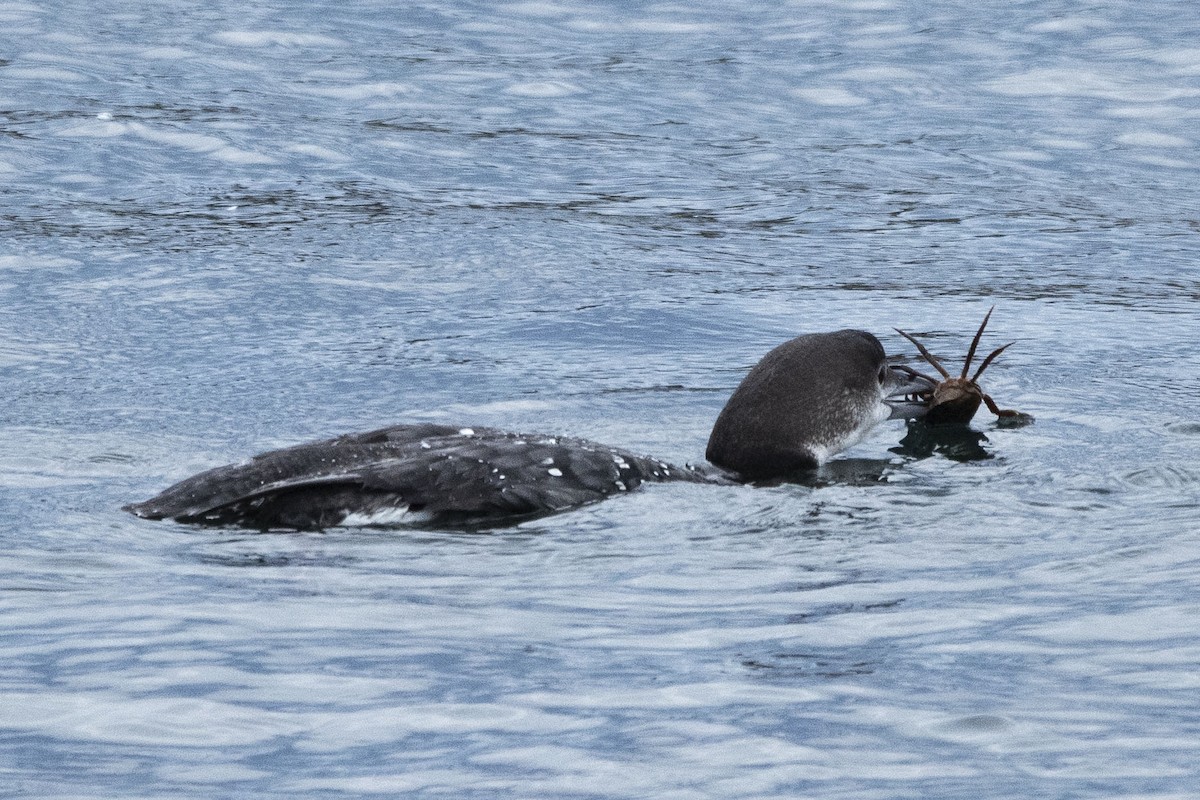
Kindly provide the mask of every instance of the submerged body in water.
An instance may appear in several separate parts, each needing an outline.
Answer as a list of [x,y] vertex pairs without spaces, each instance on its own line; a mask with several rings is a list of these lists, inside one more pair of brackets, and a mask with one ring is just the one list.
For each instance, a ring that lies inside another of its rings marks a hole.
[[432,523],[449,524],[554,513],[635,489],[643,483],[674,481],[730,483],[775,480],[816,468],[831,456],[859,441],[881,420],[922,416],[928,403],[915,397],[932,389],[932,382],[903,367],[888,366],[882,345],[867,331],[846,330],[797,337],[773,349],[748,373],[717,418],[705,453],[713,466],[679,466],[583,439],[513,433],[495,429],[428,424],[402,425],[266,452],[243,464],[220,467],[188,478],[147,501],[125,507],[142,518],[259,528],[317,529],[338,526]]

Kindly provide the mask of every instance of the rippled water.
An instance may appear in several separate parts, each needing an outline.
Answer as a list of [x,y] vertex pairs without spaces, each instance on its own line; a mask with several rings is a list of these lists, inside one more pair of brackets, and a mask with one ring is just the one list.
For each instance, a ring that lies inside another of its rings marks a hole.
[[[1200,472],[1197,410],[1199,20],[1191,3],[896,3],[347,3],[0,3],[0,363],[3,379],[0,527],[0,795],[36,797],[823,797],[1191,797],[1200,783]],[[847,454],[817,489],[671,485],[485,535],[413,530],[257,535],[143,522],[117,510],[190,473],[281,444],[414,419],[580,435],[679,461],[700,458],[712,419],[745,370],[770,347],[801,332],[861,326],[910,355],[893,325],[915,332],[954,362],[990,305],[997,306],[985,347],[1016,340],[984,382],[999,402],[1036,415],[1033,427],[1001,428],[979,415],[982,453],[924,452],[893,422]],[[884,464],[886,481],[855,478]]]

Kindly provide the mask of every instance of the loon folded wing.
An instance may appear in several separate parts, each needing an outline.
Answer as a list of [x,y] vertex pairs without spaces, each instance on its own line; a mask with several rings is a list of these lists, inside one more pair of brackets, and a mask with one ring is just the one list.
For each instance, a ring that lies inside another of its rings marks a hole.
[[180,481],[149,500],[125,506],[124,509],[141,517],[153,519],[198,517],[212,510],[243,499],[299,485],[344,481],[360,466],[379,457],[377,449],[371,448],[369,440],[360,443],[356,440],[379,433],[374,431],[367,434],[349,435],[267,451],[241,463],[227,465],[207,470]]
[[397,426],[266,452],[245,463],[208,470],[176,484],[151,500],[125,507],[137,516],[211,524],[312,529],[342,524],[368,524],[399,521],[408,512],[443,520],[546,513],[594,502],[614,493],[632,490],[646,480],[706,480],[698,473],[584,440],[427,424]]

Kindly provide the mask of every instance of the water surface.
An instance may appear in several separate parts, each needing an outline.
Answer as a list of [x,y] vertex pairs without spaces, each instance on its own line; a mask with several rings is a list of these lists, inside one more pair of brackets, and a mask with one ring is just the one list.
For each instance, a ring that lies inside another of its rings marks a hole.
[[[0,4],[0,363],[5,385],[0,462],[0,764],[8,794],[44,798],[445,796],[727,798],[1189,797],[1199,778],[1200,423],[1196,374],[1200,27],[1190,3],[1019,4],[998,9],[958,1],[635,4],[437,2],[414,3]],[[190,473],[276,446],[396,422],[430,420],[583,436],[678,461],[697,460],[722,402],[757,357],[794,334],[853,326],[877,333],[891,353],[914,354],[892,326],[919,333],[936,353],[956,362],[984,311],[997,305],[985,347],[1016,340],[984,381],[998,401],[1036,416],[1034,426],[1004,429],[980,414],[975,459],[904,448],[901,423],[881,427],[817,488],[665,486],[487,535],[398,529],[267,536],[148,523],[117,510]],[[856,462],[883,474],[880,481],[849,480]]]

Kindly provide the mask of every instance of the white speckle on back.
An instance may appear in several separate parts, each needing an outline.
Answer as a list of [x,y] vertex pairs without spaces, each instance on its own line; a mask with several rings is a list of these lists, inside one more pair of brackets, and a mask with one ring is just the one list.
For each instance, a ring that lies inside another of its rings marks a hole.
[[551,466],[555,463],[553,457],[547,457],[541,461],[541,464],[545,466]]
[[553,467],[547,470],[548,474],[554,477],[562,477],[563,473],[561,469],[555,468]]
[[459,435],[466,436],[473,436],[476,432],[471,428],[463,428],[458,431]]

